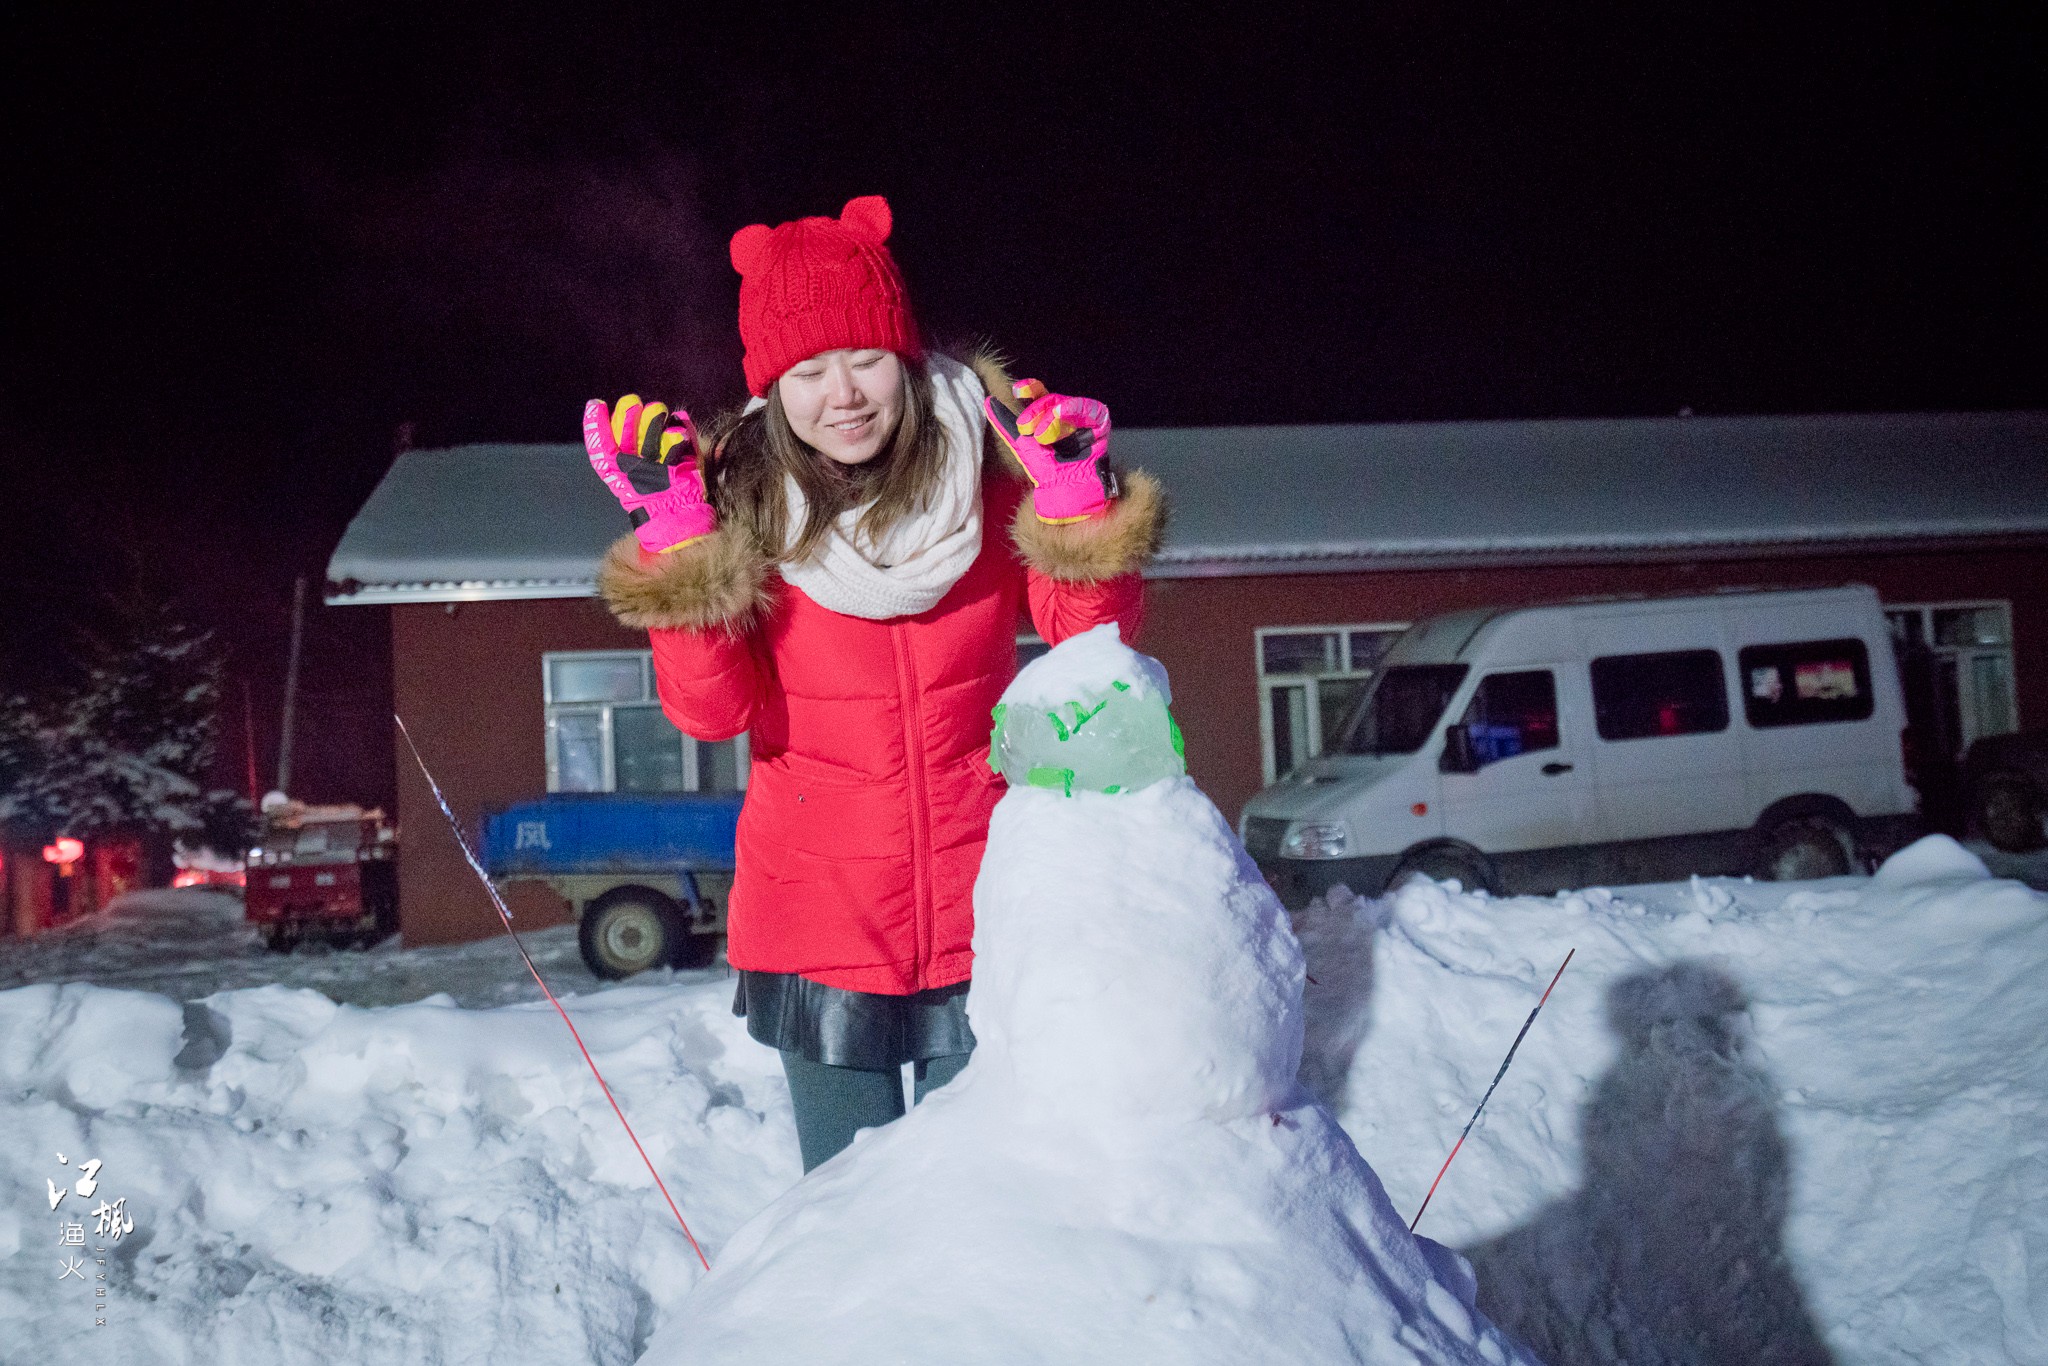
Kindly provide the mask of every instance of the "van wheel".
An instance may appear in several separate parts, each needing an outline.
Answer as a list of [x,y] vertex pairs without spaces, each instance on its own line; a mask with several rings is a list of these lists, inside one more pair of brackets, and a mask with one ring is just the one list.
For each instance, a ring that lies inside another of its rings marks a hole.
[[1484,854],[1454,845],[1438,845],[1413,852],[1403,858],[1388,881],[1387,891],[1394,891],[1421,876],[1437,882],[1457,881],[1464,891],[1484,891],[1496,896],[1501,892],[1496,871]]
[[1992,845],[2002,851],[2014,853],[2032,852],[2048,844],[2048,816],[2041,793],[2023,775],[2007,772],[1995,772],[1986,775],[1975,784],[1971,799],[1971,811],[1977,828]]
[[618,980],[668,962],[687,932],[675,904],[660,893],[641,887],[622,887],[606,893],[590,903],[579,920],[579,949],[592,974],[606,980]]
[[1851,870],[1848,835],[1834,823],[1821,817],[1802,817],[1778,823],[1765,835],[1756,875],[1763,881],[1802,881],[1847,875]]

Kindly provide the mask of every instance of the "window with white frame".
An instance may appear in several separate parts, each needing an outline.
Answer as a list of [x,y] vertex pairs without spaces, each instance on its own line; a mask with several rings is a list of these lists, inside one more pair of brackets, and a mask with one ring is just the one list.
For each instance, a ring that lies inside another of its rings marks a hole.
[[1388,647],[1406,628],[1407,623],[1373,623],[1349,625],[1259,628],[1255,632],[1260,694],[1260,728],[1264,782],[1271,783],[1319,753],[1337,738],[1341,725],[1375,674]]
[[747,736],[719,742],[702,742],[680,734],[661,711],[654,689],[650,651],[549,652],[543,656],[547,783],[549,792],[631,792],[738,791],[746,787]]
[[1907,686],[1930,694],[1921,700],[1932,712],[1931,747],[1942,757],[1957,758],[1980,736],[2002,734],[2018,729],[2010,606],[2008,601],[1961,601],[1940,603],[1887,605],[1884,609]]

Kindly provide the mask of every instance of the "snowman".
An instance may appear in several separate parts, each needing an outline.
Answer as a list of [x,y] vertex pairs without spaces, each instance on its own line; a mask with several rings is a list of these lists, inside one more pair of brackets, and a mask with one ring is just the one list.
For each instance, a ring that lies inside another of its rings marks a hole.
[[1021,671],[996,709],[989,761],[1011,784],[995,811],[976,889],[975,973],[966,1008],[979,1043],[965,1071],[901,1120],[864,1134],[741,1229],[653,1339],[642,1361],[654,1366],[788,1359],[802,1362],[1157,1363],[1534,1362],[1475,1310],[1471,1271],[1454,1253],[1409,1234],[1345,1132],[1301,1085],[1303,959],[1284,912],[1218,810],[1187,778],[1165,670],[1102,626],[1066,641]]

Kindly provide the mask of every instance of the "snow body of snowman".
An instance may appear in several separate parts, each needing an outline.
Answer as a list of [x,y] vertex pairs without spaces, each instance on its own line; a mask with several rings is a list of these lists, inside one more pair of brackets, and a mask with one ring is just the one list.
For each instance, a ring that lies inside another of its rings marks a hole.
[[975,973],[967,1007],[979,1044],[966,1070],[900,1121],[863,1135],[740,1230],[648,1346],[647,1366],[759,1361],[973,1363],[1531,1362],[1522,1350],[1473,1310],[1470,1271],[1451,1252],[1410,1236],[1348,1136],[1295,1080],[1302,1047],[1302,959],[1285,914],[1215,806],[1185,777],[1164,670],[1102,626],[1064,643],[1023,670],[1003,697],[989,759],[1013,784],[996,809],[976,889]]

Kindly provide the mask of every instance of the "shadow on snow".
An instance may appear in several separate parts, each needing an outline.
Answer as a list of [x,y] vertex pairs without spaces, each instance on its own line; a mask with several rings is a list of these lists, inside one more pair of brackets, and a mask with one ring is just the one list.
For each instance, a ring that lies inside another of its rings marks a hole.
[[1737,983],[1712,966],[1683,961],[1617,981],[1608,994],[1608,1020],[1623,1044],[1621,1054],[1595,1087],[1581,1117],[1585,1175],[1579,1192],[1543,1208],[1525,1225],[1466,1250],[1478,1275],[1480,1308],[1555,1366],[1583,1363],[1754,1363],[1760,1366],[1814,1366],[1832,1361],[1788,1262],[1782,1241],[1790,1176],[1789,1154],[1776,1119],[1775,1086],[1746,1053],[1746,1002]]

